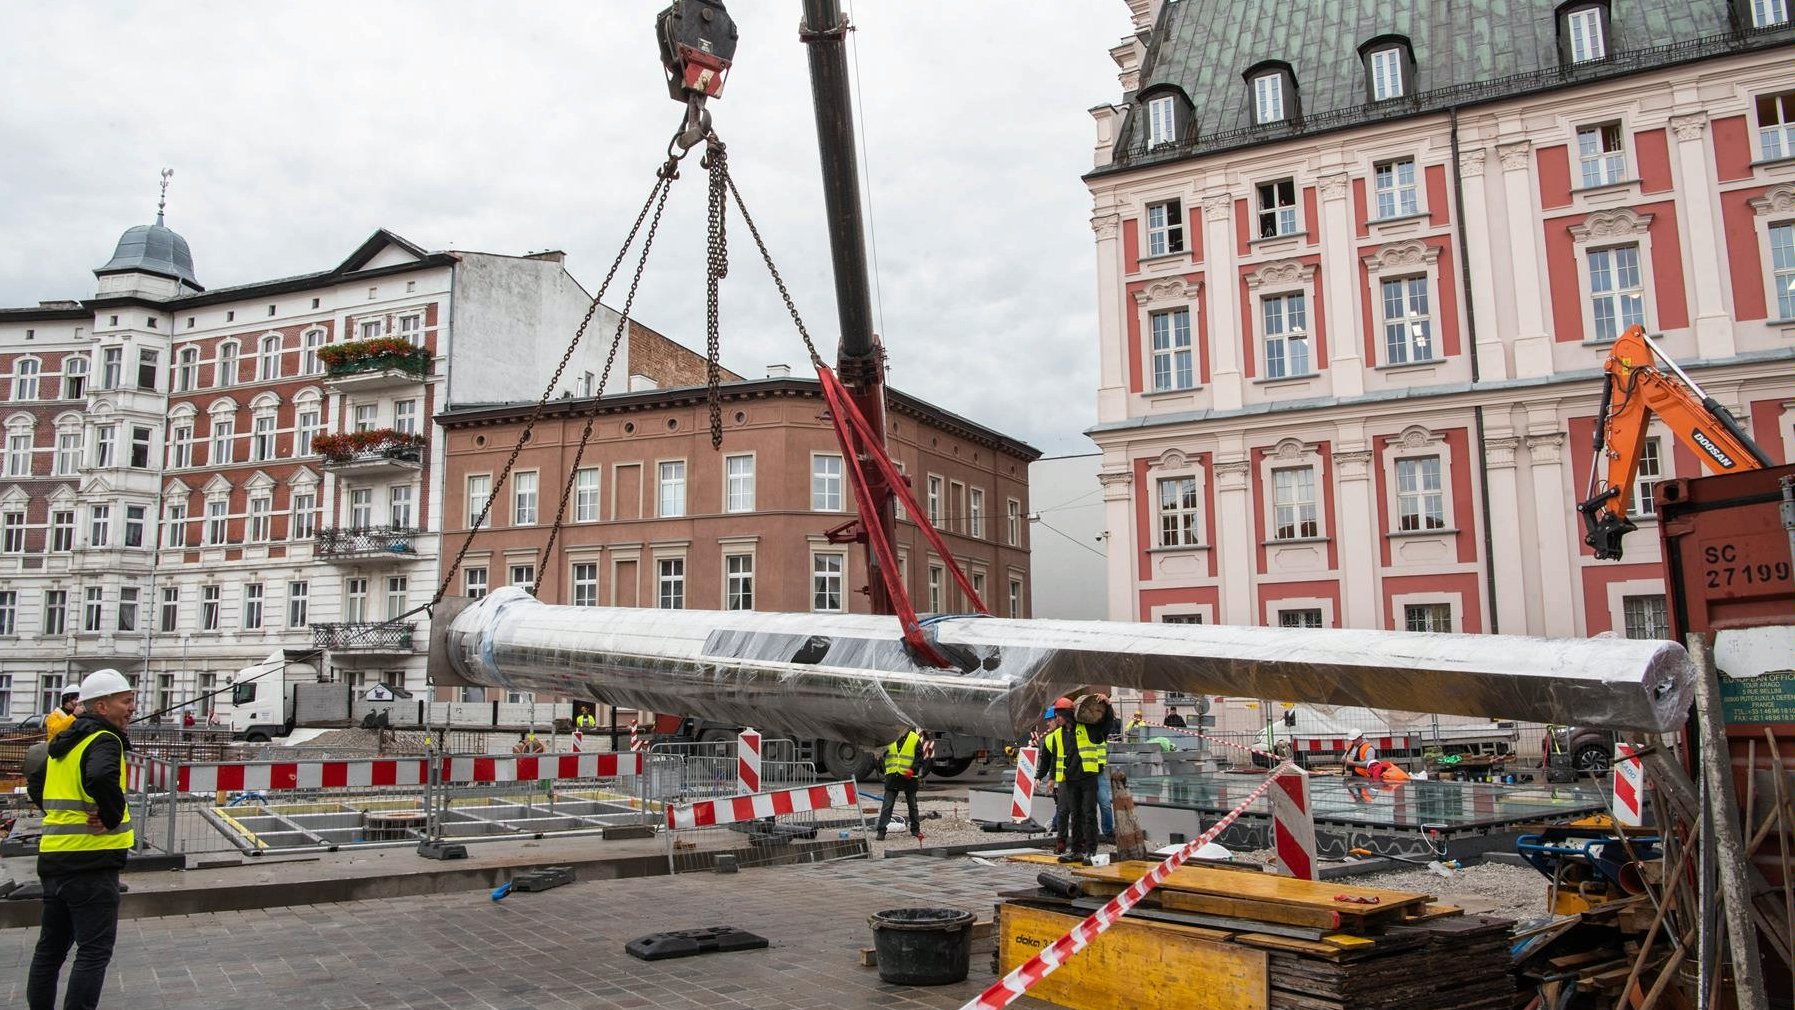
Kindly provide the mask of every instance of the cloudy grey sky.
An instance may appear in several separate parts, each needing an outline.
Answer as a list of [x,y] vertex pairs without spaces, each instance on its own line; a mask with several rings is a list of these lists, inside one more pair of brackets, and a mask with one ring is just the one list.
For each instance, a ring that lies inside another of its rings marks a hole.
[[[158,169],[175,168],[167,222],[191,241],[200,282],[215,287],[322,269],[340,260],[376,227],[387,227],[427,247],[514,253],[561,247],[582,283],[596,285],[644,196],[680,111],[663,89],[651,24],[662,0],[547,0],[525,4],[315,0],[287,6],[189,0],[179,4],[97,3],[11,6],[0,48],[0,133],[0,305],[91,295],[93,275],[124,227],[152,220]],[[880,286],[879,312],[896,385],[1054,452],[1090,451],[1080,431],[1094,420],[1097,330],[1088,197],[1078,177],[1091,163],[1090,106],[1114,99],[1118,87],[1106,51],[1130,28],[1123,0],[1022,5],[960,0],[853,0]],[[796,39],[800,0],[735,0],[742,41],[724,99],[713,106],[739,184],[827,357],[834,345],[835,315],[804,48]],[[695,160],[675,190],[635,315],[690,346],[703,346],[703,179]],[[749,375],[770,363],[803,364],[801,346],[739,227],[734,272],[724,285],[724,364]]]

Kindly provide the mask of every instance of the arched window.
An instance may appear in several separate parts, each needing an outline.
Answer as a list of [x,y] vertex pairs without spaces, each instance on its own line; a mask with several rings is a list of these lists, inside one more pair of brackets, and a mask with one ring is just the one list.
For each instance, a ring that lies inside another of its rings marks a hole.
[[1557,8],[1561,61],[1567,66],[1596,62],[1607,58],[1611,50],[1610,39],[1610,12],[1606,3],[1595,0],[1571,0]]
[[1365,66],[1367,91],[1370,102],[1380,102],[1408,96],[1413,93],[1414,61],[1410,44],[1404,36],[1386,35],[1372,39],[1360,47],[1360,54]]
[[260,381],[268,381],[278,379],[281,373],[280,361],[282,338],[279,334],[269,334],[261,338],[258,377]]
[[324,371],[319,355],[319,349],[325,344],[326,334],[322,329],[306,330],[302,335],[302,357],[300,374],[308,376],[320,374]]
[[175,380],[175,392],[191,392],[198,388],[199,349],[195,347],[185,347],[178,352]]
[[26,357],[15,361],[14,369],[12,397],[15,401],[34,400],[38,399],[40,364],[36,358]]
[[1267,125],[1298,121],[1300,117],[1300,102],[1293,70],[1289,64],[1278,61],[1268,61],[1254,66],[1245,75],[1249,88],[1254,125]]
[[238,382],[238,344],[234,341],[227,341],[220,345],[216,367],[215,386],[222,388]]
[[83,399],[86,393],[89,362],[84,354],[70,354],[63,359],[62,399],[67,400]]

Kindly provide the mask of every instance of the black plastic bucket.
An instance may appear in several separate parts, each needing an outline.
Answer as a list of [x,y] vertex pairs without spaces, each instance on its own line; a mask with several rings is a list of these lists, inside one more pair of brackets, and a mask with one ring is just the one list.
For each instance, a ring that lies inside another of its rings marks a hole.
[[870,916],[880,979],[888,983],[917,986],[946,985],[964,981],[968,975],[974,913],[955,909],[933,908],[902,908],[882,911]]

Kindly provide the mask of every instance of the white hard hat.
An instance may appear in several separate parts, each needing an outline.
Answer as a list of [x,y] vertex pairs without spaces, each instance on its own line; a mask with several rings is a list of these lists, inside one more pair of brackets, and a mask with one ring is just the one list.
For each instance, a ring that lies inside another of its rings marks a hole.
[[1364,731],[1358,728],[1354,728],[1349,735],[1349,739],[1355,741],[1362,739],[1365,735]]
[[128,693],[134,690],[130,682],[119,672],[113,669],[101,669],[87,675],[82,681],[80,687],[80,701],[87,702],[121,693]]

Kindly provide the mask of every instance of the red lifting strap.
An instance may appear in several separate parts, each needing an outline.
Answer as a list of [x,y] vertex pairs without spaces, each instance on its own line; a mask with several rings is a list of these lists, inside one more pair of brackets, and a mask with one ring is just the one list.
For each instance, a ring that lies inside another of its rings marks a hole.
[[870,547],[878,559],[881,576],[899,618],[905,641],[915,653],[941,669],[955,666],[924,636],[907,588],[902,581],[894,544],[877,519],[867,468],[869,462],[879,472],[945,564],[957,584],[978,614],[989,615],[988,609],[955,560],[954,556],[917,502],[906,481],[885,450],[882,434],[874,431],[837,376],[826,366],[817,364],[820,386],[830,410],[830,419],[842,450],[862,529]]

